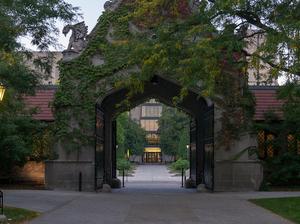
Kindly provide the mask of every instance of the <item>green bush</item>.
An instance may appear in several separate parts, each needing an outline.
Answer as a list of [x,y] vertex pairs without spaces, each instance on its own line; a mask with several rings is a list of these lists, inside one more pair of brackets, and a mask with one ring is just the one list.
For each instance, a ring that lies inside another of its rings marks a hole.
[[177,161],[171,164],[171,166],[172,170],[181,171],[182,169],[187,170],[189,167],[189,161],[187,160],[182,159],[178,159]]
[[300,155],[298,155],[294,153],[289,152],[285,152],[285,153],[275,156],[277,157],[267,159],[264,164],[265,174],[265,181],[272,186],[300,186]]
[[118,159],[117,162],[117,169],[120,170],[127,170],[131,169],[131,164],[128,160],[124,159]]

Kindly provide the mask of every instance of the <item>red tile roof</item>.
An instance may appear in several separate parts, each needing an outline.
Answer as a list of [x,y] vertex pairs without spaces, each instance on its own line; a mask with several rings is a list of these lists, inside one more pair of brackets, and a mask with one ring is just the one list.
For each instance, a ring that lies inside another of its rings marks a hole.
[[[282,101],[276,98],[276,93],[277,87],[250,87],[251,90],[255,97],[256,101],[256,110],[255,115],[253,119],[259,121],[264,120],[264,114],[270,110],[275,111],[278,116],[282,118],[282,112],[280,109],[283,103]],[[45,121],[54,121],[54,117],[53,112],[51,107],[51,103],[54,99],[55,92],[57,88],[53,87],[51,88],[45,88],[36,90],[36,94],[33,96],[25,96],[25,102],[29,108],[37,108],[38,112],[34,116],[35,119]]]
[[282,114],[281,108],[283,104],[283,100],[278,100],[276,94],[278,87],[251,87],[250,89],[254,95],[254,96],[256,100],[256,110],[254,118],[254,120],[261,121],[259,120],[264,120],[264,114],[269,111],[274,111],[281,119],[283,116],[283,112]]
[[27,96],[24,98],[25,102],[29,109],[30,108],[37,108],[37,113],[33,115],[34,119],[40,120],[43,121],[54,121],[54,117],[50,103],[54,100],[54,96],[56,91],[56,87],[48,88],[49,87],[41,89],[37,89],[34,96]]

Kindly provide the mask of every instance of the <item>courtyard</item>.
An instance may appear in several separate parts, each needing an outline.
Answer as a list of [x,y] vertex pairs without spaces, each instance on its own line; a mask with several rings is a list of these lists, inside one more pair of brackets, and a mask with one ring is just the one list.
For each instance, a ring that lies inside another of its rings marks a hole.
[[180,177],[175,177],[167,171],[166,167],[161,165],[154,165],[148,166],[138,166],[134,176],[127,179],[125,188],[113,190],[113,193],[90,193],[59,191],[9,190],[5,190],[5,201],[7,206],[23,208],[41,213],[39,217],[31,221],[30,224],[43,224],[47,223],[64,224],[79,224],[83,223],[90,224],[107,224],[129,223],[133,224],[148,223],[156,223],[213,224],[229,224],[236,223],[251,224],[270,223],[274,224],[293,223],[248,201],[250,199],[282,197],[293,197],[300,196],[300,192],[263,192],[223,193],[219,192],[213,193],[197,193],[195,189],[186,189],[180,187]]

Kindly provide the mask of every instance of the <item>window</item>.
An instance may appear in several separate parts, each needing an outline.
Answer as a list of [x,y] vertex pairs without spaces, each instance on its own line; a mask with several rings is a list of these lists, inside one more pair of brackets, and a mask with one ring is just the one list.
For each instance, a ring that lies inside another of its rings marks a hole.
[[259,131],[258,134],[257,139],[258,137],[258,153],[260,158],[263,159],[269,157],[273,157],[274,155],[274,147],[275,135],[271,133],[266,133],[268,132],[261,130],[263,131]]
[[[263,130],[258,132],[257,138],[258,142],[258,150],[259,158],[264,159],[268,157],[272,157],[276,156],[275,143],[276,139],[276,135],[273,134],[269,132]],[[281,146],[282,147],[288,151],[290,152],[294,152],[300,155],[300,141],[296,139],[294,135],[290,134],[286,136],[286,141],[281,141],[284,142]],[[280,146],[276,146],[279,147],[281,147]]]
[[151,133],[152,134],[147,134],[146,138],[148,143],[148,144],[153,145],[158,145],[160,143],[160,139],[159,135]]
[[159,106],[143,106],[142,109],[142,117],[160,117],[162,112],[162,107],[158,105]]
[[156,120],[141,120],[141,127],[147,131],[157,131],[158,129],[158,121]]
[[287,137],[287,147],[288,151],[293,152],[295,152],[300,155],[300,141],[296,139],[294,135],[290,134]]

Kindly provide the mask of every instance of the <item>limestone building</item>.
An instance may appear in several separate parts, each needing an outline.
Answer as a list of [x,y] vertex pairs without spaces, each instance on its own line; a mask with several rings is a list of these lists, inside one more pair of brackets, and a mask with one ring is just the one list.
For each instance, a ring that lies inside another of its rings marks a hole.
[[162,111],[162,104],[155,100],[156,99],[152,99],[135,108],[130,111],[130,115],[131,119],[140,125],[147,132],[146,139],[146,144],[144,149],[144,153],[142,157],[142,163],[159,163],[163,162],[163,157],[162,152],[160,146],[160,139],[158,130],[159,130],[158,120],[161,115]]

